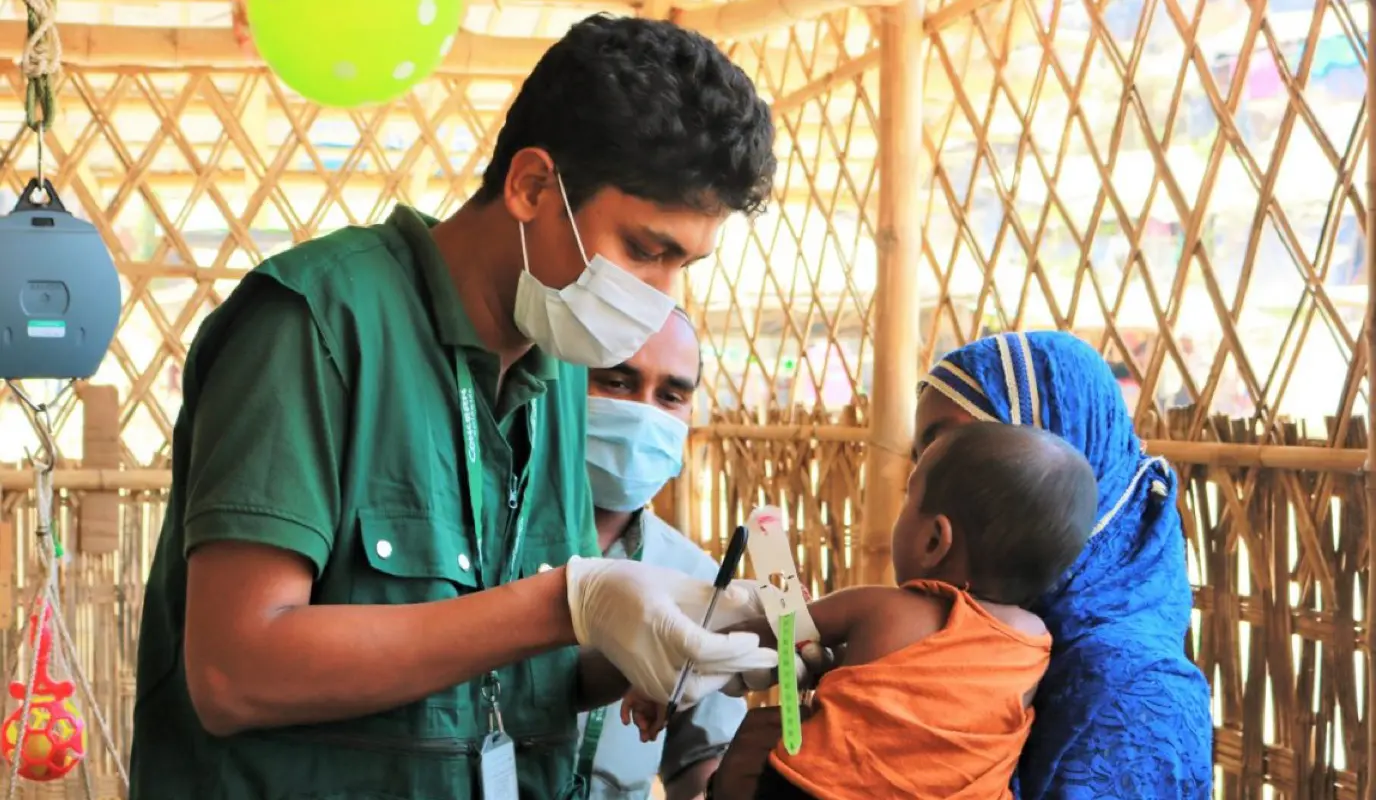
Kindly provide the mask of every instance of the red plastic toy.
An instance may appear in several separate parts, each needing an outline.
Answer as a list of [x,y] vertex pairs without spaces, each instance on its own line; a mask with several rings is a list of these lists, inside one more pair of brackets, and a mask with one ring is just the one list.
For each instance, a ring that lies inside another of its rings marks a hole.
[[[63,778],[77,766],[86,754],[87,738],[84,720],[72,699],[75,687],[71,681],[53,681],[48,672],[52,649],[51,606],[43,602],[43,623],[39,626],[36,612],[30,619],[30,643],[38,636],[38,655],[18,775],[33,781],[53,781]],[[10,695],[22,704],[5,720],[0,748],[6,760],[12,764],[20,734],[22,705],[26,692],[25,683],[17,681],[10,684]]]

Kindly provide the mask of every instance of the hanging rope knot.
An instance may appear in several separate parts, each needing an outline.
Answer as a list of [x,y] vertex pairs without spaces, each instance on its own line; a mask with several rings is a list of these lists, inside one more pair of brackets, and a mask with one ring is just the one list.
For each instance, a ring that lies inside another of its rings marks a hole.
[[21,62],[21,68],[25,77],[31,80],[45,77],[56,76],[60,73],[62,53],[61,44],[56,25],[56,8],[54,0],[24,0],[28,8],[29,22],[27,39]]
[[26,106],[26,121],[29,127],[36,131],[49,129],[53,121],[53,85],[61,70],[62,48],[56,25],[56,0],[24,0],[27,7],[28,36],[20,62],[20,68],[27,81]]

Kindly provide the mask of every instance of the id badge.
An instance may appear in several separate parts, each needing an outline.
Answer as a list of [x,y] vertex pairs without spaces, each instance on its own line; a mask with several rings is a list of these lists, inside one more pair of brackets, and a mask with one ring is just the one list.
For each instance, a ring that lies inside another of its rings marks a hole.
[[479,764],[481,795],[483,800],[519,800],[519,791],[517,773],[514,741],[502,731],[494,731],[484,738],[479,757]]

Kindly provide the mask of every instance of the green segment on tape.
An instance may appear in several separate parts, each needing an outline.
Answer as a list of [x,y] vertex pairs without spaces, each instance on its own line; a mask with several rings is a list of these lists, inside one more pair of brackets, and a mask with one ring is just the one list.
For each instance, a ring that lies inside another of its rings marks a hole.
[[783,739],[786,751],[791,755],[796,755],[801,747],[802,739],[799,698],[796,669],[793,659],[797,657],[795,651],[795,613],[791,612],[780,617],[780,627],[778,639],[778,651],[780,655],[779,672],[780,697]]

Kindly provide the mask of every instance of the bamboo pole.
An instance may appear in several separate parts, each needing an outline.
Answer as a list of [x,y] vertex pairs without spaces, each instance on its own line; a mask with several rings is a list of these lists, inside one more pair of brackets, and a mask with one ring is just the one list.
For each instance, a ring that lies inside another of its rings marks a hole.
[[[1292,445],[1270,445],[1151,439],[1143,442],[1148,454],[1163,457],[1174,463],[1195,466],[1231,468],[1257,468],[1359,475],[1365,472],[1367,452],[1361,449]],[[813,441],[835,443],[858,443],[870,441],[872,437],[869,428],[837,425],[754,425],[730,423],[715,423],[694,428],[691,438],[699,443],[712,439],[724,439],[747,442]]]
[[[527,10],[537,10],[547,6],[556,6],[562,10],[575,9],[586,9],[589,14],[599,11],[616,11],[620,13],[630,13],[640,4],[632,0],[501,0],[501,2],[482,2],[470,3],[469,7]],[[122,7],[141,6],[163,7],[185,5],[193,6],[216,5],[227,5],[230,0],[97,0],[104,6],[118,6]]]
[[[836,68],[822,75],[793,91],[771,102],[771,113],[776,117],[788,114],[795,111],[814,99],[822,96],[829,90],[846,82],[856,80],[881,61],[882,48],[875,48],[847,61]],[[857,134],[863,135],[862,131],[856,131]]]
[[914,427],[920,342],[917,276],[923,262],[920,196],[922,162],[922,98],[925,43],[922,0],[905,0],[881,12],[879,219],[876,241],[879,257],[878,278],[873,300],[874,360],[884,368],[874,370],[869,445],[866,456],[859,562],[862,583],[875,584],[891,581],[891,527],[902,508]]
[[[189,192],[201,182],[202,176],[209,176],[208,181],[219,187],[222,195],[228,198],[237,198],[246,186],[257,186],[268,180],[288,194],[299,192],[316,195],[339,176],[336,171],[296,170],[258,177],[253,170],[235,168],[216,168],[190,172],[142,172],[131,190],[157,193]],[[339,194],[356,215],[365,212],[378,201],[381,192],[394,192],[397,179],[393,173],[358,169],[347,176],[340,183]],[[453,191],[465,197],[468,190],[475,188],[481,175],[475,173],[454,179],[438,174],[423,180],[410,175],[406,180],[407,192],[422,186],[425,193],[444,196]],[[807,206],[816,204],[816,194],[810,186],[790,185],[780,194],[775,194],[771,206]],[[127,174],[87,170],[94,183],[85,187],[91,191],[122,191],[130,181]],[[835,197],[835,208],[855,209],[855,199],[850,193],[841,191]],[[828,165],[820,171],[819,184],[830,178],[833,185],[839,180],[840,166]],[[406,201],[420,203],[425,198],[412,195]],[[403,199],[400,194],[393,194],[399,200]]]
[[854,0],[733,0],[735,1],[689,8],[674,8],[669,18],[678,25],[695,30],[710,38],[741,40],[754,38],[770,32],[850,7],[870,5],[889,5],[897,0],[877,0],[873,3]]
[[[1376,418],[1376,364],[1376,114],[1372,113],[1376,95],[1376,2],[1368,1],[1366,129],[1368,139],[1367,186],[1366,263],[1368,294],[1365,318],[1365,339],[1367,351],[1367,421],[1369,427]],[[1371,624],[1376,617],[1376,431],[1369,431],[1365,481],[1366,495],[1367,560],[1365,621],[1367,642],[1366,679],[1364,730],[1366,738],[1366,762],[1361,774],[1359,793],[1368,800],[1376,798],[1376,782],[1372,773],[1376,767],[1376,683],[1376,664],[1372,664],[1372,654],[1376,652],[1376,625]]]
[[[225,123],[208,113],[185,113],[178,122],[202,126],[194,136],[183,131],[188,145],[201,159],[206,159],[218,144],[212,137],[218,137]],[[853,173],[864,173],[878,156],[878,141],[857,133],[852,137],[853,149],[847,144],[846,163]],[[83,168],[100,177],[102,183],[123,179],[117,156],[107,151],[103,152],[96,145],[83,160]],[[358,145],[311,142],[315,153],[323,159],[346,159],[356,150],[369,144],[363,141]],[[293,141],[284,141],[253,141],[254,149],[269,164],[281,148],[295,146]],[[199,174],[187,169],[163,169],[145,173],[151,178],[177,185],[177,178]],[[155,114],[133,111],[120,120],[132,124],[145,123],[155,130],[164,123]],[[799,139],[817,138],[826,134],[827,127],[823,122],[797,125]],[[387,154],[394,170],[396,161],[404,157],[411,147],[379,143],[377,149]],[[501,127],[497,111],[473,116],[482,127],[476,127],[479,133]],[[131,152],[141,152],[157,140],[156,136],[146,138],[133,136],[120,140]],[[316,124],[354,124],[346,112],[317,114]],[[267,121],[276,124],[279,133],[290,124],[280,113],[274,113]],[[424,178],[439,174],[437,169],[422,169],[422,164],[407,170]],[[265,127],[252,122],[254,128],[244,125],[245,136],[253,136]],[[817,98],[817,93],[804,97],[800,95],[792,109]],[[0,112],[11,110],[18,116],[20,99],[10,109],[0,101]],[[418,160],[433,159],[433,148],[425,148]],[[288,179],[303,174],[302,169],[283,173]],[[224,175],[216,180],[229,180],[240,176],[251,180],[254,176]],[[387,168],[379,165],[362,174],[375,174]],[[473,152],[466,150],[452,153],[454,160]],[[444,87],[430,84],[436,90],[443,93]],[[305,176],[319,174],[307,169]],[[83,127],[69,123],[69,127]]]
[[[143,68],[150,71],[216,68],[261,68],[262,61],[239,46],[231,27],[168,27],[66,23],[62,24],[63,60],[66,65],[103,68]],[[730,2],[669,9],[667,16],[676,23],[714,39],[745,40],[847,8],[890,6],[899,0],[735,0]],[[505,37],[458,30],[453,46],[435,72],[442,74],[525,76],[555,39],[540,37]],[[996,0],[954,0],[932,14],[925,24],[929,33],[942,30],[993,4]],[[19,59],[26,36],[25,22],[0,20],[0,60]],[[632,0],[555,0],[566,8],[587,8],[590,13],[601,10],[628,13],[641,4]]]
[[[65,23],[61,27],[64,64],[87,67],[189,70],[211,68],[261,68],[263,62],[240,49],[231,28],[186,28],[96,25]],[[525,76],[555,40],[547,38],[500,37],[459,30],[451,49],[435,72],[442,74],[473,74]],[[9,60],[20,58],[27,36],[26,23],[18,21],[0,21],[0,59]]]
[[[900,0],[736,0],[729,2],[672,9],[670,17],[676,24],[693,29],[710,38],[738,40],[749,39],[851,7],[882,7],[896,5]],[[985,7],[995,4],[999,0],[953,0],[923,18],[922,27],[929,35],[954,24]]]
[[712,439],[726,439],[744,441],[813,441],[842,443],[863,442],[870,440],[870,431],[864,427],[836,425],[805,425],[771,424],[760,425],[733,423],[713,423],[693,428],[691,435],[695,441],[704,441]]
[[1145,444],[1148,454],[1163,457],[1174,463],[1214,467],[1255,468],[1317,472],[1360,474],[1365,472],[1366,455],[1362,450],[1309,446],[1262,445],[1170,440],[1145,440]]
[[[160,491],[170,488],[172,476],[171,469],[132,469],[128,470],[87,468],[59,468],[53,472],[53,488],[75,491]],[[34,472],[29,469],[2,469],[0,473],[0,492],[21,492],[34,488]]]
[[[1262,445],[1164,440],[1144,441],[1148,454],[1164,457],[1177,465],[1351,474],[1364,474],[1368,455],[1366,450],[1290,445]],[[752,425],[728,423],[717,423],[694,427],[689,446],[697,448],[714,439],[754,442],[815,441],[830,443],[864,443],[872,438],[869,428],[837,425]],[[170,487],[171,471],[163,469],[105,469],[70,466],[59,468],[54,474],[54,488],[76,491],[161,491]],[[28,491],[33,485],[33,472],[27,468],[0,468],[0,492]]]
[[[987,7],[994,5],[999,0],[949,0],[927,14],[924,21],[924,27],[929,34],[942,30],[970,16]],[[1014,14],[1010,23],[1017,19],[1018,15]]]

